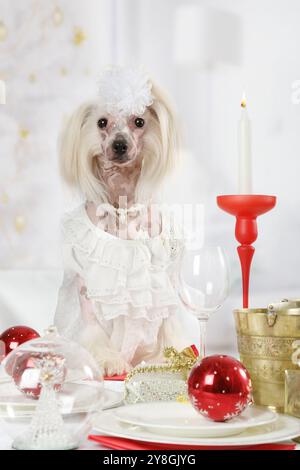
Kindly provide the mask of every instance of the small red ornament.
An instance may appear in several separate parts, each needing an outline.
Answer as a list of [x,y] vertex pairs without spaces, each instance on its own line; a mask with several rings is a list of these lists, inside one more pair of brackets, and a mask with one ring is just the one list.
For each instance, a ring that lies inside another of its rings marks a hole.
[[7,356],[11,351],[15,349],[20,345],[32,339],[38,338],[40,335],[33,329],[29,327],[25,326],[15,326],[9,328],[3,332],[0,336],[0,341],[4,342],[5,348],[5,356]]
[[215,421],[223,422],[238,416],[252,401],[252,389],[250,376],[247,370],[240,361],[232,357],[224,355],[214,355],[206,357],[194,366],[188,378],[188,392],[191,402],[195,409],[203,415]]

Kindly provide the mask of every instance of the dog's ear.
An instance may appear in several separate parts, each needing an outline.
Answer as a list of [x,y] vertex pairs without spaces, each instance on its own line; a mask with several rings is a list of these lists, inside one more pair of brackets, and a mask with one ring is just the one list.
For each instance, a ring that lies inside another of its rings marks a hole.
[[99,150],[97,146],[98,140],[97,127],[93,120],[93,116],[95,109],[94,103],[84,103],[69,117],[62,131],[59,144],[60,164],[61,173],[64,179],[69,185],[77,187],[88,200],[97,202],[105,200],[106,196],[103,186],[96,174],[95,165],[95,157]]
[[60,135],[59,144],[60,167],[62,176],[67,183],[73,186],[80,184],[80,171],[81,163],[80,158],[83,144],[82,139],[82,135],[83,127],[91,112],[93,106],[89,103],[85,103],[75,110],[71,116],[67,120]]
[[160,129],[161,137],[161,150],[165,166],[164,171],[166,173],[170,170],[172,170],[178,157],[179,138],[178,133],[178,128],[175,115],[175,112],[169,98],[164,91],[157,87],[157,85],[153,85],[152,91],[154,98],[154,102],[152,106],[157,118]]
[[166,94],[156,85],[152,85],[152,93],[154,100],[150,110],[153,120],[153,124],[149,133],[145,137],[145,157],[143,163],[143,168],[138,189],[141,194],[148,187],[159,186],[166,176],[169,175],[176,166],[179,160],[179,144],[178,129],[175,114],[171,104]]

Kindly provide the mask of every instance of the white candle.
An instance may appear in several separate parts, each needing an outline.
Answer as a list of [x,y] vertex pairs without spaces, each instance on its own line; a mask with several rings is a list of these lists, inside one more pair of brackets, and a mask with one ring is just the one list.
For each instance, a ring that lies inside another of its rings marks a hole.
[[244,95],[241,102],[241,117],[239,122],[238,131],[239,158],[239,194],[251,194],[252,190],[252,176],[251,153],[251,124],[249,119],[247,110],[246,105],[245,95]]
[[0,80],[0,104],[6,104],[6,89],[5,82],[2,80]]

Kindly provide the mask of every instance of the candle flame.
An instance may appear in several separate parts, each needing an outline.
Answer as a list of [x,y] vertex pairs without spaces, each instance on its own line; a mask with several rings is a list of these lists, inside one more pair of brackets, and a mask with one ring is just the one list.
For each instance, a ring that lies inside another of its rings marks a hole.
[[245,91],[242,96],[241,105],[242,108],[246,108],[246,96]]

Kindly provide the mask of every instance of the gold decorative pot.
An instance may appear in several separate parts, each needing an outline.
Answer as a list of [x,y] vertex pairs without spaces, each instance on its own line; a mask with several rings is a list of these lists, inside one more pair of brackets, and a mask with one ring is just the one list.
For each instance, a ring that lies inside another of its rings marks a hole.
[[292,345],[295,340],[300,338],[300,300],[286,301],[274,304],[270,304],[268,309],[238,309],[234,311],[235,322],[237,332],[238,348],[242,362],[248,370],[252,379],[254,400],[256,404],[270,407],[280,412],[284,411],[285,391],[285,370],[297,369],[296,365],[292,363],[291,357],[294,350]]

